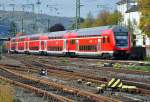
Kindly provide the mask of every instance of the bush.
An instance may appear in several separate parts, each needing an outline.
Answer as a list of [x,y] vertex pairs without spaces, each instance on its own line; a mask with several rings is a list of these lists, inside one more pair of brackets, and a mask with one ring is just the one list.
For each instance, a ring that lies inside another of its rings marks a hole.
[[12,88],[8,85],[0,85],[0,102],[13,102],[13,92]]
[[117,63],[115,63],[114,65],[113,63],[113,68],[118,69],[119,69],[121,68],[121,64]]

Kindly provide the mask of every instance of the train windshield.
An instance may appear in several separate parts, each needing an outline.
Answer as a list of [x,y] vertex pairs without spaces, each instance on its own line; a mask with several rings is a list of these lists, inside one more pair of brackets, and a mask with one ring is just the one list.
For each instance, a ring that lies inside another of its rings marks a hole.
[[123,47],[124,48],[128,47],[128,33],[124,33],[118,32],[120,33],[115,33],[115,37],[116,45],[117,47],[122,48]]

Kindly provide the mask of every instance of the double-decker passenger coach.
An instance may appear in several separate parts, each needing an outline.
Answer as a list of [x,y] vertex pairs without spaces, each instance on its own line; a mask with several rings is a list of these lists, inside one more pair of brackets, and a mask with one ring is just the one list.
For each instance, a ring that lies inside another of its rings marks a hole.
[[115,25],[113,26],[105,26],[99,27],[87,28],[75,30],[65,31],[53,32],[41,34],[37,34],[22,36],[16,37],[11,39],[10,42],[9,51],[12,52],[34,53],[42,54],[46,55],[49,54],[54,55],[73,56],[95,56],[101,58],[117,58],[122,57],[127,58],[130,52],[131,46],[130,38],[130,34],[126,28],[121,26]]

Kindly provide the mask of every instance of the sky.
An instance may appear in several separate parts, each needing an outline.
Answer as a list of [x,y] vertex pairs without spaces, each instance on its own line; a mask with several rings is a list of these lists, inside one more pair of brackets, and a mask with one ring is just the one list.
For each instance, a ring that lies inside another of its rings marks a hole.
[[[22,5],[25,4],[34,4],[35,8],[35,12],[37,13],[41,13],[50,15],[54,16],[71,17],[75,17],[76,11],[76,0],[40,0],[41,4],[39,7],[36,3],[39,0],[0,0],[0,10],[4,10],[3,9],[7,10],[12,11],[12,6],[9,5],[11,4],[15,4],[15,10],[19,11],[22,10]],[[116,2],[120,1],[118,0],[79,0],[81,1],[81,5],[84,5],[82,6],[81,7],[81,17],[83,17],[85,18],[90,11],[92,13],[95,18],[101,10],[106,9],[110,11],[116,9]],[[32,11],[31,6],[32,5],[28,6],[26,5],[24,10],[27,11]],[[105,6],[98,7],[96,6],[99,5],[103,5]],[[50,6],[47,6],[48,5]]]

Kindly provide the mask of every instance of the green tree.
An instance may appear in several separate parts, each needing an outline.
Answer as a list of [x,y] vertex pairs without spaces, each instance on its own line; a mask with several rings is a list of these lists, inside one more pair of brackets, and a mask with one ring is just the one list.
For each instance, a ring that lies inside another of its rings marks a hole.
[[48,29],[49,33],[50,32],[63,31],[65,30],[65,28],[62,24],[58,23],[59,24],[56,24]]
[[111,13],[105,10],[101,11],[98,15],[95,23],[94,22],[94,26],[104,26],[109,24],[109,19],[111,15],[109,14]]
[[[70,30],[76,29],[76,22],[73,22],[69,27]],[[85,19],[81,17],[80,20],[80,24],[82,24],[85,20]]]
[[108,18],[108,23],[112,25],[116,25],[122,20],[122,16],[121,13],[120,13],[116,10],[113,12],[112,12]]
[[115,11],[111,13],[108,11],[104,10],[100,12],[93,26],[99,26],[112,25],[117,25],[119,21],[121,21],[122,18],[121,13],[120,13],[116,11]]
[[81,24],[81,28],[93,27],[100,26],[112,25],[116,25],[121,21],[122,17],[121,13],[120,13],[116,11],[110,13],[110,12],[106,10],[102,10],[104,11],[101,11],[98,15],[96,19],[95,20],[91,13],[89,13],[87,17],[83,23]]
[[10,31],[9,32],[11,36],[15,36],[17,33],[17,26],[15,22],[13,20],[10,24]]
[[93,16],[91,12],[89,12],[86,19],[85,19],[83,23],[82,22],[80,26],[82,27],[80,28],[85,28],[92,27],[92,26],[94,22],[95,21]]
[[150,0],[139,0],[139,6],[141,14],[140,23],[140,28],[144,33],[150,37]]

